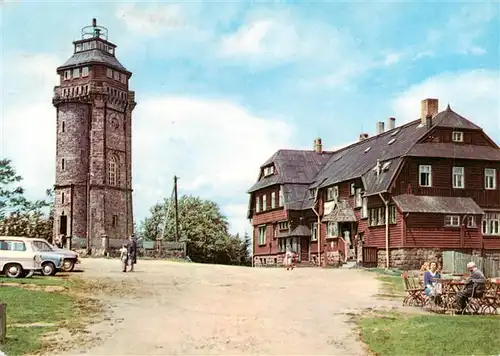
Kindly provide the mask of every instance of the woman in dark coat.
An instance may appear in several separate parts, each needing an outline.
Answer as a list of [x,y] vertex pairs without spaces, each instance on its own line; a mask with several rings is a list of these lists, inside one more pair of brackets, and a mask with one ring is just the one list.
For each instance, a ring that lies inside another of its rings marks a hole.
[[130,236],[128,246],[127,245],[128,253],[128,260],[130,267],[130,271],[134,271],[134,266],[137,262],[137,244],[135,240],[134,236]]

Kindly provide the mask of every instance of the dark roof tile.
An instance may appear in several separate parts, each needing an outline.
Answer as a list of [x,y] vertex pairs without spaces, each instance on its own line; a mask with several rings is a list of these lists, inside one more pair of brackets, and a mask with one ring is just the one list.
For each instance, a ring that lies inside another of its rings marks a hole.
[[451,143],[423,143],[414,145],[412,149],[408,152],[407,156],[424,157],[456,158],[457,159],[472,159],[492,161],[500,161],[500,149],[489,146],[482,146],[458,144],[450,142]]
[[72,67],[94,62],[98,63],[102,63],[119,70],[127,71],[125,67],[118,61],[116,57],[101,50],[97,49],[90,50],[79,52],[74,54],[61,66],[58,68]]
[[403,195],[393,197],[393,200],[402,212],[416,213],[463,214],[484,214],[484,211],[476,204],[472,198],[468,197],[451,197],[429,196]]
[[447,109],[437,114],[433,119],[433,122],[436,126],[443,127],[462,129],[481,130],[483,129],[472,122],[453,111],[448,104]]

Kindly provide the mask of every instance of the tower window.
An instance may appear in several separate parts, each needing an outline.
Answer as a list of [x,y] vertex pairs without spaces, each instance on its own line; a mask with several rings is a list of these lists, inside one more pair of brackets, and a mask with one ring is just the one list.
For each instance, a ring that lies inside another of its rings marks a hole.
[[113,70],[109,68],[108,68],[106,72],[106,74],[108,78],[112,78],[113,76]]
[[64,204],[65,202],[65,195],[63,191],[61,194],[61,203]]
[[119,174],[118,163],[118,158],[114,155],[112,155],[109,160],[108,165],[108,184],[112,186],[117,186]]
[[63,132],[64,134],[65,130],[65,121],[62,121],[61,124],[61,132]]
[[127,81],[126,76],[125,74],[121,74],[120,78],[122,83],[126,84],[126,79]]
[[69,80],[71,77],[71,72],[70,70],[66,70],[65,72],[64,70],[64,80]]
[[83,67],[82,70],[82,77],[87,77],[89,74],[89,68],[87,67]]
[[80,70],[79,68],[75,68],[74,70],[73,68],[73,78],[79,78],[80,74]]
[[65,159],[63,159],[65,158],[61,159],[61,170],[65,170]]
[[117,215],[113,215],[112,218],[112,225],[113,227],[117,227],[118,225],[118,217]]
[[114,71],[114,80],[119,81],[120,79],[120,73],[116,71]]

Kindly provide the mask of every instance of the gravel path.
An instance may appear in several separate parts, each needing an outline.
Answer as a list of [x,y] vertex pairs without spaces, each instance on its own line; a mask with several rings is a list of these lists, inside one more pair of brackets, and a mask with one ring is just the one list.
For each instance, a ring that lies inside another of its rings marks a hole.
[[394,306],[394,302],[378,300],[373,296],[378,292],[379,284],[374,274],[352,269],[330,269],[300,268],[290,272],[280,268],[250,268],[180,263],[161,261],[139,261],[134,273],[123,273],[119,271],[119,260],[89,259],[83,261],[84,278],[109,277],[118,282],[132,282],[140,287],[141,294],[119,299],[109,299],[113,316],[104,322],[91,326],[90,331],[100,337],[103,341],[89,349],[73,350],[67,354],[118,355],[241,355],[364,355],[363,347],[357,339],[347,313],[354,313],[364,308]]

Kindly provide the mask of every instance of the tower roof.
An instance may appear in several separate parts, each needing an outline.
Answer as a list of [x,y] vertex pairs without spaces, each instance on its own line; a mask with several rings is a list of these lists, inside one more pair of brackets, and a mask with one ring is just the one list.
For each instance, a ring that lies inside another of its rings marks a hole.
[[81,33],[81,39],[73,42],[74,46],[74,54],[62,65],[57,68],[58,71],[87,64],[103,64],[112,68],[131,74],[118,60],[115,56],[115,51],[116,45],[108,41],[108,31],[105,27],[97,25],[97,21],[94,17],[92,20],[92,25],[83,27]]
[[117,60],[117,58],[98,49],[89,50],[75,53],[62,65],[57,69],[59,69],[93,63],[98,63],[105,64],[118,70],[127,71],[125,67]]

